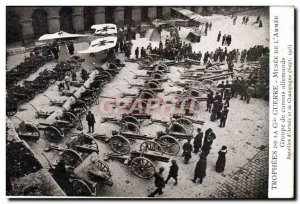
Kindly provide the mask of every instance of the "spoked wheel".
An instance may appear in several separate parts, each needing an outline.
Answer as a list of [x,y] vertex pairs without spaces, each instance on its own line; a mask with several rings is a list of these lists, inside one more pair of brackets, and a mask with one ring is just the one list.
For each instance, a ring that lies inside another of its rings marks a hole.
[[132,116],[124,116],[121,121],[134,123],[135,124],[139,127],[140,127],[140,123],[137,118],[136,118]]
[[157,80],[154,79],[148,82],[151,83],[149,82],[157,84],[158,88],[159,86],[160,88],[161,84],[158,80]]
[[83,181],[79,179],[76,179],[72,180],[72,196],[92,196],[94,195],[90,187]]
[[124,137],[120,135],[114,135],[116,136],[112,136],[110,140],[110,145],[114,151],[120,154],[126,154],[130,153],[130,144],[129,140]]
[[159,84],[158,84],[154,82],[151,81],[147,83],[147,87],[151,88],[149,89],[159,88],[160,87]]
[[157,71],[153,73],[152,72],[151,77],[154,79],[162,79],[163,77],[163,73],[159,71]]
[[60,142],[64,136],[62,132],[57,128],[53,126],[49,126],[44,129],[44,133],[47,140],[51,142],[56,143]]
[[174,155],[178,154],[178,153],[180,150],[180,145],[177,140],[173,137],[169,136],[163,136],[158,139],[158,143],[160,144],[163,149],[164,153],[170,155]]
[[163,64],[160,64],[155,67],[155,71],[167,72],[168,70],[168,69],[167,65]]
[[63,116],[63,119],[67,121],[71,124],[73,128],[77,127],[78,130],[82,130],[82,127],[81,120],[72,113],[70,112],[64,112],[62,118]]
[[64,161],[65,165],[66,165],[74,169],[78,166],[83,162],[83,160],[79,154],[75,151],[71,149],[68,149],[64,150],[62,154],[62,158]]
[[187,132],[187,134],[192,134],[194,130],[194,128],[193,124],[189,119],[185,118],[179,118],[173,123],[177,123],[183,126]]
[[200,97],[202,94],[202,92],[197,89],[193,88],[190,88],[187,92],[187,97],[191,98],[192,97]]
[[205,89],[206,88],[202,82],[198,81],[194,81],[192,84],[192,87],[195,87],[197,89]]
[[141,178],[149,179],[154,176],[155,171],[155,167],[153,163],[148,159],[143,157],[137,157],[133,159],[131,163],[131,167],[134,174]]
[[108,165],[102,161],[98,159],[96,160],[91,161],[91,163],[87,168],[87,172],[88,170],[89,175],[92,179],[93,181],[93,177],[96,181],[102,180],[100,181],[107,185],[112,186],[113,184],[111,177],[112,176],[110,171]]
[[121,130],[121,132],[131,132],[136,134],[140,134],[140,132],[139,127],[134,123],[130,122],[126,122],[122,125]]
[[202,81],[203,85],[208,88],[214,88],[216,86],[216,82],[213,81],[208,79],[206,79]]
[[143,99],[150,99],[155,98],[155,95],[152,93],[147,91],[144,91],[140,94],[140,98]]
[[[95,139],[92,137],[88,135],[83,134],[79,134],[72,142],[71,144],[70,142],[69,148],[70,148],[79,152],[84,153],[90,154],[94,152],[99,152],[99,147]],[[75,134],[74,136],[76,136]]]
[[140,151],[142,152],[146,152],[150,151],[158,153],[162,155],[164,151],[163,150],[163,149],[160,144],[154,141],[147,141],[143,142],[140,146]]
[[184,126],[178,123],[174,123],[167,129],[167,133],[171,135],[172,134],[187,134],[187,132]]

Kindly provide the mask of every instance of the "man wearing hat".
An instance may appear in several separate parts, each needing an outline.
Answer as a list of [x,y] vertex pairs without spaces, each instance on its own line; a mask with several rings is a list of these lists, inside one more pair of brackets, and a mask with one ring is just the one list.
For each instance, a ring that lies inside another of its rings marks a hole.
[[224,106],[224,108],[222,112],[221,111],[220,126],[218,127],[223,128],[225,127],[225,125],[227,118],[229,110],[228,111],[227,106]]

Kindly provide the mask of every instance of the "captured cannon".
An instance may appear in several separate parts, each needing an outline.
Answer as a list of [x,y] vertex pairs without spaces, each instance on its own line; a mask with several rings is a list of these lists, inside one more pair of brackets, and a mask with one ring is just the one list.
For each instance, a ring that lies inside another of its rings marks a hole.
[[49,117],[53,112],[54,114],[54,111],[48,112],[43,111],[39,110],[37,110],[37,108],[31,104],[28,105],[32,106],[35,111],[35,117],[38,118],[45,118]]
[[146,141],[142,143],[141,143],[140,147],[138,151],[132,151],[128,156],[120,154],[114,154],[110,153],[106,154],[104,159],[105,161],[109,160],[113,160],[116,159],[131,167],[131,169],[135,175],[141,178],[148,179],[152,178],[154,176],[155,170],[155,166],[153,162],[157,161],[162,162],[169,162],[170,158],[163,155],[164,154],[163,149],[157,142],[153,141]]
[[56,120],[53,124],[43,123],[39,123],[38,129],[44,131],[45,136],[47,140],[54,143],[58,143],[63,139],[65,134],[69,132],[72,128],[78,128],[76,129],[81,130],[83,129],[82,125],[81,120],[72,113],[70,112],[64,112],[61,116],[57,117]]
[[16,132],[18,133],[19,138],[28,141],[38,141],[40,137],[40,133],[37,127],[31,124],[27,123],[16,116],[15,116],[20,122],[19,126],[16,128]]

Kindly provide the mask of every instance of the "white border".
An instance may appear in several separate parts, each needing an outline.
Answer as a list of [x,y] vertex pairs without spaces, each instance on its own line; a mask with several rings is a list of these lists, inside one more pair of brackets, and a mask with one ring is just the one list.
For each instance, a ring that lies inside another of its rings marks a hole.
[[[300,0],[267,0],[263,1],[259,0],[244,1],[234,0],[226,0],[228,1],[220,0],[212,0],[206,1],[192,0],[185,2],[178,0],[169,0],[159,1],[147,0],[143,1],[131,0],[126,0],[126,5],[166,5],[164,6],[173,5],[199,5],[203,6],[210,5],[214,5],[219,6],[223,5],[234,6],[254,6],[261,5],[259,6],[284,5],[294,5],[298,8],[300,8]],[[125,2],[117,0],[111,0],[106,2],[97,0],[82,1],[80,0],[73,0],[68,2],[59,0],[44,1],[32,0],[21,1],[17,0],[5,0],[0,2],[1,10],[1,28],[5,30],[5,23],[6,19],[5,14],[5,9],[6,5],[69,5],[87,5],[85,4],[94,5],[118,5]],[[0,115],[2,135],[2,139],[0,141],[1,146],[3,150],[0,160],[2,164],[0,168],[1,169],[0,186],[0,198],[3,203],[8,203],[9,201],[5,196],[5,160],[6,162],[5,153],[5,138],[4,134],[5,122],[5,102],[1,102],[0,106],[3,111]],[[0,42],[2,50],[0,59],[2,67],[2,74],[0,74],[0,81],[2,84],[0,91],[1,95],[5,98],[5,53],[4,51],[6,46],[5,41],[5,32],[3,32],[2,39]],[[109,201],[109,203],[119,203],[120,201],[116,200],[117,201]],[[105,203],[108,201],[92,201],[97,202]],[[58,203],[62,203],[66,201],[53,201]],[[299,92],[299,87],[297,87],[297,96]],[[121,201],[126,203],[128,203],[133,201]],[[173,201],[164,201],[167,203],[175,202]],[[211,203],[216,203],[220,201],[211,201]],[[237,201],[237,203],[242,203],[243,201],[242,199],[241,201]],[[297,23],[297,27],[299,27],[299,20]],[[299,60],[299,55],[297,52],[297,56]],[[288,202],[287,200],[282,203]],[[297,76],[299,76],[299,70]],[[298,119],[297,126],[299,123]],[[16,202],[21,202],[19,201],[13,201]],[[46,201],[49,202],[54,202],[52,201]],[[145,202],[143,201],[137,201],[140,202]],[[299,142],[299,138],[297,141]]]

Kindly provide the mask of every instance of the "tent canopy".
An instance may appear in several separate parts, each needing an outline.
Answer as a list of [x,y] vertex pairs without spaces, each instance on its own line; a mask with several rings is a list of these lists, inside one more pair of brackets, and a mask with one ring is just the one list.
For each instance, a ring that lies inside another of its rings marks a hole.
[[46,34],[42,35],[39,39],[39,41],[48,40],[60,39],[81,37],[86,37],[90,35],[73,34],[68,33],[63,31],[58,31],[60,32],[57,32],[53,34]]
[[208,19],[198,14],[186,9],[174,7],[172,7],[172,9],[178,12],[184,16],[190,19],[191,20],[193,20],[203,24],[209,21],[208,20]]
[[99,24],[91,26],[91,29],[95,29],[95,34],[100,35],[115,34],[117,33],[117,26],[114,24]]
[[77,53],[95,53],[110,49],[111,48],[115,47],[117,42],[117,37],[111,36],[107,37],[99,38],[97,39],[92,41],[88,49],[86,50],[80,51]]

